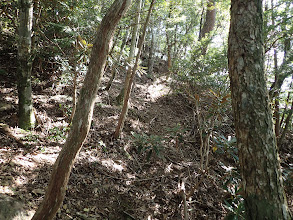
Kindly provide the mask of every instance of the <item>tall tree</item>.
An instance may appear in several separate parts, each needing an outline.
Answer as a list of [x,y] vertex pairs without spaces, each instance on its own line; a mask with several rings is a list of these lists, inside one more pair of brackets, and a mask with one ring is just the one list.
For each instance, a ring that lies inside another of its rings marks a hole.
[[[213,31],[214,27],[215,27],[216,15],[215,0],[208,0],[207,7],[207,9],[205,17],[205,21],[202,28],[201,29],[199,35],[199,40],[200,42],[203,38],[207,37],[210,32]],[[208,44],[208,42],[204,42],[204,44],[202,48],[202,54],[205,55],[207,50]]]
[[269,104],[264,71],[263,27],[262,6],[262,0],[231,0],[231,18],[228,47],[229,72],[231,88],[232,102],[239,154],[247,219],[290,219],[282,182],[280,165],[276,145],[276,139],[273,127],[272,114]]
[[32,129],[35,125],[35,118],[33,110],[32,97],[31,76],[32,66],[33,56],[32,58],[31,48],[32,42],[31,38],[32,34],[33,14],[33,0],[18,0],[19,8],[19,26],[18,30],[19,34],[18,49],[18,86],[19,110],[18,114],[19,120],[19,127],[25,129]]
[[[120,49],[119,55],[116,62],[118,66],[120,64],[123,53],[123,51],[128,39],[129,31],[127,30],[125,35],[122,41],[122,43]],[[111,70],[111,77],[107,84],[107,85],[104,90],[108,91],[112,85],[112,84],[117,72],[115,63],[114,63]]]
[[152,22],[150,30],[151,40],[149,48],[148,66],[148,72],[151,77],[153,74],[154,61],[155,57],[154,53],[155,49],[155,32],[154,34],[155,30],[154,28],[153,19]]
[[139,31],[140,16],[142,4],[142,0],[138,0],[137,3],[137,8],[136,12],[135,21],[132,32],[131,39],[131,43],[129,55],[126,65],[127,65],[127,70],[124,85],[116,99],[118,104],[120,105],[122,104],[124,99],[125,99],[126,93],[127,90],[130,85],[130,81],[132,70],[135,60],[135,50],[137,46],[138,33]]
[[[280,91],[277,91],[276,98],[274,101],[275,103],[274,115],[275,119],[275,132],[277,139],[277,141],[280,134],[280,106],[279,99]],[[279,76],[278,69],[278,60],[277,55],[278,57],[278,52],[276,48],[275,47],[273,52],[274,54],[274,65],[275,81],[279,80],[278,79],[278,74]],[[272,0],[271,1],[271,16],[272,26],[275,26],[274,6],[274,1]]]
[[53,169],[45,196],[37,211],[32,219],[35,220],[49,220],[53,219],[62,203],[64,199],[70,173],[76,157],[81,148],[90,128],[95,101],[99,85],[102,78],[107,56],[108,55],[116,26],[128,8],[132,0],[115,0],[111,7],[103,19],[98,29],[92,50],[90,61],[87,73],[80,93],[72,123],[66,142],[61,151],[53,167]]
[[114,138],[118,138],[120,135],[124,126],[124,123],[127,115],[128,109],[128,103],[131,92],[132,86],[134,79],[138,66],[139,61],[141,54],[144,41],[146,33],[146,31],[150,18],[151,14],[155,1],[156,0],[152,0],[149,8],[148,13],[144,26],[142,34],[140,37],[138,45],[138,52],[136,56],[135,63],[132,69],[132,71],[129,80],[129,84],[126,90],[125,89],[125,93],[123,105],[121,113],[119,117],[118,123],[114,133]]
[[171,36],[170,25],[170,21],[172,16],[173,4],[174,4],[172,0],[170,0],[169,3],[168,20],[166,26],[166,39],[167,55],[167,65],[168,71],[170,71],[172,67],[172,47]]

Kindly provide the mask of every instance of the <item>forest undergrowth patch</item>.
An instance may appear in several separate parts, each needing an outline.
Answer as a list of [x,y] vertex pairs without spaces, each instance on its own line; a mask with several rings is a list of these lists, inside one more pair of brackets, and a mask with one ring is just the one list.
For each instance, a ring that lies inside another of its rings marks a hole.
[[[183,219],[186,214],[183,209],[187,208],[188,219],[223,219],[229,211],[240,220],[242,215],[240,180],[234,142],[227,136],[232,136],[230,124],[219,128],[217,140],[213,134],[208,170],[202,171],[200,167],[200,136],[192,107],[188,99],[170,88],[171,83],[167,76],[157,76],[153,80],[145,77],[137,78],[131,99],[129,112],[122,137],[116,140],[112,137],[121,109],[115,105],[115,98],[118,94],[124,76],[117,76],[110,91],[99,91],[93,119],[89,134],[72,170],[66,195],[63,205],[57,215],[56,219]],[[23,133],[16,127],[17,119],[16,115],[17,99],[15,84],[11,83],[1,83],[1,94],[0,101],[12,106],[1,113],[0,148],[0,193],[22,202],[25,210],[34,210],[43,198],[52,166],[64,142],[68,129],[68,115],[65,110],[70,108],[70,88],[57,94],[51,87],[43,88],[36,86],[34,92],[35,107],[39,124],[34,131]],[[287,164],[292,163],[292,154],[289,150],[280,155]],[[292,210],[292,190],[287,190],[289,204]],[[286,141],[286,146],[292,146],[292,140],[291,135]],[[106,73],[103,83],[108,81],[109,77]],[[5,129],[3,124],[8,125],[9,130]],[[154,150],[152,154],[148,155],[150,150]],[[61,100],[60,95],[67,98]]]

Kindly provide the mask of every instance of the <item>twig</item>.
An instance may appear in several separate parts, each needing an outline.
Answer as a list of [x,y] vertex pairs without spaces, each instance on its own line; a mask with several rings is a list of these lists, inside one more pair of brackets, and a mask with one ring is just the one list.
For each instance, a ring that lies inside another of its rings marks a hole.
[[193,195],[195,191],[203,181],[204,177],[205,177],[206,171],[203,171],[203,173],[201,177],[197,183],[197,184],[192,187],[190,191],[187,195],[188,200]]
[[66,53],[60,48],[62,47],[58,46],[60,45],[50,40],[45,34],[45,33],[40,30],[39,29],[40,32],[48,41],[56,46],[57,46],[57,47],[65,57],[66,55]]
[[151,125],[153,122],[157,117],[156,115],[155,117],[150,120],[149,124]]
[[123,211],[124,214],[134,220],[136,220],[136,218],[127,212],[125,211]]

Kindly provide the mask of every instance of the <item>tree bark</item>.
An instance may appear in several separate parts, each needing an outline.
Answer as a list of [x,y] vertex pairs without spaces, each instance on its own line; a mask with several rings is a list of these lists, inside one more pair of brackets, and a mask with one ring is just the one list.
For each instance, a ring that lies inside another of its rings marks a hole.
[[[120,50],[119,56],[117,60],[117,65],[121,64],[120,63],[121,58],[123,53],[124,48],[128,39],[129,31],[127,30],[124,38],[121,45]],[[114,78],[115,80],[116,72],[117,72],[115,66],[115,64],[113,64],[111,71],[111,77],[104,90],[107,91],[111,88]]]
[[33,9],[33,4],[32,0],[18,0],[19,8],[19,26],[18,31],[19,31],[18,54],[18,88],[17,86],[18,91],[19,105],[18,103],[19,109],[18,115],[19,121],[19,127],[23,129],[32,129],[35,125],[35,118],[33,110],[32,91],[31,82],[31,78],[32,64],[33,58],[31,52],[32,41],[31,40],[32,31]]
[[[215,0],[208,0],[207,9],[205,19],[205,21],[199,35],[199,41],[200,41],[208,35],[214,28],[215,27],[216,15]],[[208,44],[208,42],[204,42],[203,44],[204,44],[202,48],[202,54],[205,55],[207,50]]]
[[286,198],[284,193],[279,159],[276,144],[276,139],[273,127],[272,114],[269,104],[264,71],[263,37],[262,0],[231,0],[231,18],[228,47],[229,74],[230,78],[233,112],[234,116],[241,171],[242,181],[244,193],[244,201],[246,213],[246,219],[290,219]]
[[154,54],[155,48],[155,41],[154,24],[152,24],[151,31],[151,42],[149,51],[148,66],[148,73],[151,77],[153,74],[153,70],[154,64],[155,52]]
[[131,39],[131,43],[129,55],[127,63],[127,70],[124,85],[116,99],[117,100],[117,104],[121,105],[122,104],[124,100],[126,95],[126,91],[127,91],[130,84],[130,80],[133,66],[133,64],[135,60],[135,50],[137,46],[137,41],[139,29],[140,17],[141,10],[142,4],[142,0],[139,0],[138,2],[135,20],[135,24],[133,28]]
[[169,23],[171,19],[173,7],[173,2],[171,1],[169,1],[169,9],[168,18],[166,26],[166,36],[167,52],[167,64],[168,72],[170,73],[172,66],[172,49],[171,36],[170,27]]
[[89,67],[79,97],[75,113],[67,140],[60,153],[53,167],[53,169],[45,196],[41,204],[34,215],[33,220],[49,220],[53,219],[62,203],[64,199],[70,173],[76,157],[81,148],[90,128],[95,101],[99,85],[102,77],[107,55],[108,55],[115,28],[118,23],[128,8],[132,0],[115,0],[108,12],[103,19],[100,25],[92,50]]
[[128,103],[131,92],[132,84],[134,80],[134,76],[135,76],[142,49],[146,33],[146,30],[148,25],[152,10],[153,6],[154,6],[155,0],[152,0],[151,4],[150,5],[147,17],[145,22],[143,31],[142,35],[139,40],[138,47],[138,53],[136,56],[136,58],[135,63],[130,76],[129,85],[127,88],[125,95],[122,111],[119,117],[118,124],[114,133],[114,138],[118,138],[120,136],[121,132],[123,129],[124,123],[127,115],[128,109]]
[[[278,90],[274,100],[275,104],[274,109],[275,127],[275,132],[277,141],[280,135],[280,105],[279,101],[280,97],[280,91]],[[274,66],[275,82],[277,82],[279,77],[278,64],[277,57],[278,53],[276,48],[274,48]],[[274,27],[275,23],[274,8],[273,0],[271,0],[271,18],[272,24]]]
[[283,130],[281,135],[280,136],[277,140],[279,141],[277,141],[280,147],[282,143],[289,128],[289,127],[293,112],[293,101],[291,104],[291,107],[287,116],[285,120],[285,126]]

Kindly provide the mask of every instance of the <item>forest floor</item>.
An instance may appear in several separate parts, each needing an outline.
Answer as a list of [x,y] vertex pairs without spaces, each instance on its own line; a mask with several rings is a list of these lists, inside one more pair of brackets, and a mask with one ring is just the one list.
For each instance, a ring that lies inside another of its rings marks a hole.
[[[91,128],[83,147],[76,160],[70,177],[65,199],[62,207],[58,212],[56,219],[111,219],[160,219],[184,219],[187,213],[189,219],[223,219],[230,210],[241,215],[241,205],[237,205],[241,200],[241,192],[236,192],[240,182],[236,164],[230,155],[210,151],[209,170],[203,173],[200,168],[200,139],[197,132],[193,109],[188,100],[171,88],[173,81],[161,72],[150,78],[143,75],[137,78],[133,90],[128,115],[121,138],[114,140],[112,136],[122,108],[114,104],[124,79],[123,74],[118,75],[109,91],[99,91],[97,98]],[[15,54],[2,52],[0,56],[0,118],[0,212],[5,200],[17,210],[21,207],[24,211],[19,219],[29,219],[43,198],[53,164],[65,140],[68,129],[68,109],[71,105],[72,86],[60,84],[60,75],[51,76],[49,81],[33,78],[33,95],[35,112],[38,119],[38,125],[34,131],[26,132],[17,127],[17,95],[15,69],[16,60]],[[280,154],[287,179],[285,183],[289,206],[292,210],[293,202],[292,173],[293,155],[292,151],[293,135],[288,135]],[[233,136],[232,125],[226,125],[226,134]],[[101,89],[109,79],[109,73],[106,73],[102,82]],[[138,149],[141,143],[143,148],[151,147],[140,153]],[[148,160],[149,149],[155,150]],[[43,74],[48,74],[45,69]]]

